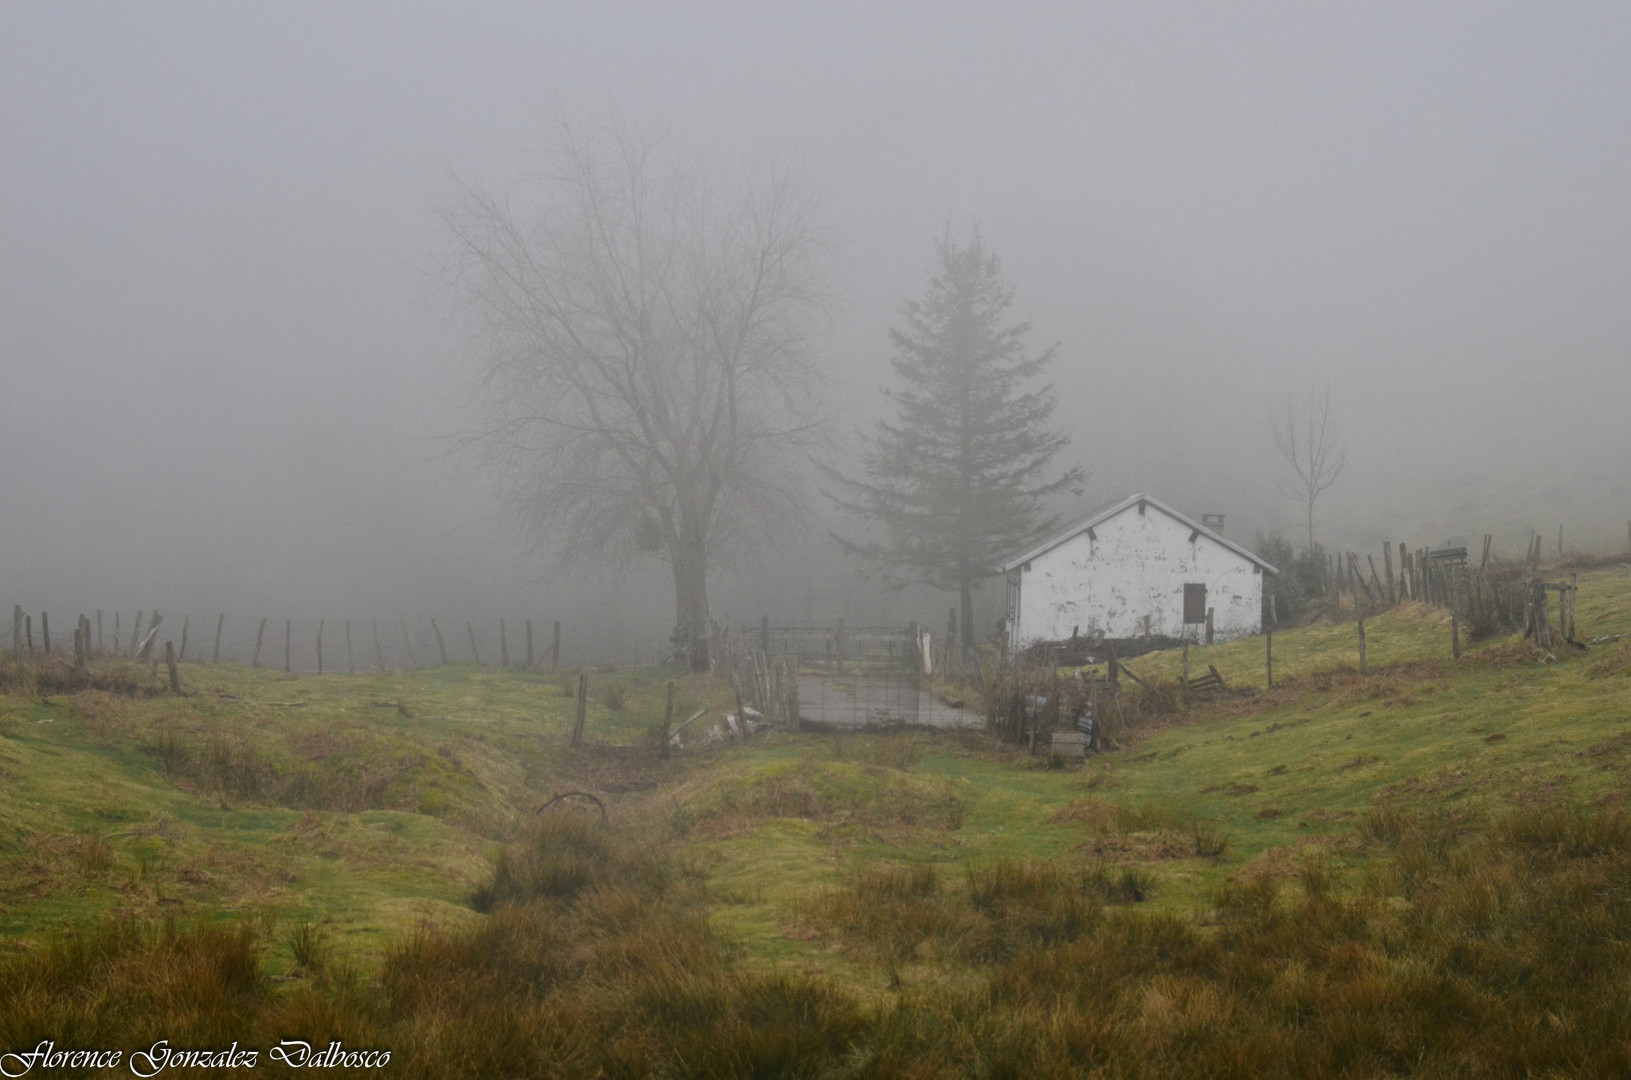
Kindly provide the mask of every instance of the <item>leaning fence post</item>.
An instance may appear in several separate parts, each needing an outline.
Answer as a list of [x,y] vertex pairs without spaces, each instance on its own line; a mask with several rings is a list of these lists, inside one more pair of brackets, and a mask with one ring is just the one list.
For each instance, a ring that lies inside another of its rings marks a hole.
[[1459,630],[1459,622],[1457,614],[1452,611],[1451,620],[1452,648],[1452,655],[1453,659],[1459,659],[1461,654]]
[[467,633],[472,651],[472,656],[475,663],[480,664],[479,655],[476,640],[473,633],[473,626],[471,621],[467,619]]
[[214,644],[212,655],[212,663],[219,663],[220,655],[220,649],[222,634],[224,626],[224,612],[218,614],[217,628],[215,633]]
[[402,618],[401,625],[409,669],[417,669],[417,664],[413,654],[408,627],[406,620]]
[[185,659],[188,642],[189,632],[190,615],[184,614],[184,618],[181,639],[181,644],[176,657],[178,662]]
[[252,663],[252,667],[258,667],[261,652],[264,633],[268,620],[264,616],[259,624]]
[[372,621],[372,635],[378,669],[382,672],[387,671],[380,640],[377,621]]
[[437,624],[436,620],[433,616],[430,621],[438,648],[442,664],[446,665],[449,663],[444,641]]
[[35,651],[31,615],[25,615],[25,630],[27,641],[27,650],[30,657],[35,656]]
[[1367,669],[1366,660],[1366,640],[1364,626],[1364,621],[1361,617],[1358,621],[1359,668],[1360,674],[1365,674]]

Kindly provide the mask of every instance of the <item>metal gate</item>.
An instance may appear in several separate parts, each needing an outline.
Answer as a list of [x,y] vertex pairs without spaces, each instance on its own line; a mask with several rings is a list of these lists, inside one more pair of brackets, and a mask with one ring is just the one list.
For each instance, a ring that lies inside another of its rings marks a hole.
[[918,725],[924,696],[918,685],[918,644],[913,628],[847,627],[842,622],[830,627],[745,627],[740,633],[757,636],[760,648],[771,657],[787,657],[797,662],[797,705],[801,726],[814,729]]

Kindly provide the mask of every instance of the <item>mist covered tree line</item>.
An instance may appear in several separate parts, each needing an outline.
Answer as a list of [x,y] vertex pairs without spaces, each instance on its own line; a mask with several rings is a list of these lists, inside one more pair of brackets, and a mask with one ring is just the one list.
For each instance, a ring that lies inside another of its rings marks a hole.
[[[1014,290],[977,229],[964,239],[947,229],[935,240],[933,270],[921,295],[903,301],[887,337],[893,381],[880,389],[892,414],[855,435],[850,461],[835,451],[844,434],[824,395],[817,343],[833,294],[838,262],[819,198],[785,161],[728,174],[682,158],[664,136],[615,116],[587,121],[563,115],[542,147],[542,167],[526,184],[494,191],[466,185],[440,211],[449,245],[441,280],[472,333],[471,378],[483,422],[464,437],[516,513],[567,560],[661,559],[671,569],[677,658],[695,670],[708,667],[708,572],[735,553],[772,543],[803,515],[813,471],[827,504],[849,516],[832,540],[893,588],[918,583],[956,594],[962,645],[976,644],[972,594],[1006,556],[1057,529],[1059,497],[1082,494],[1087,471],[1060,461],[1069,437],[1050,424],[1056,397],[1045,379],[1057,349],[1030,350],[1028,321],[1013,319]],[[1312,553],[1314,503],[1342,469],[1326,393],[1323,415],[1293,397],[1274,427],[1306,515]]]

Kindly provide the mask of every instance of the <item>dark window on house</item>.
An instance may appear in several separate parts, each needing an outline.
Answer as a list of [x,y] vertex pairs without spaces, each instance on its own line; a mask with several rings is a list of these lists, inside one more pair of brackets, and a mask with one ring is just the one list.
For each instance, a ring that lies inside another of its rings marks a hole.
[[1206,612],[1207,604],[1205,584],[1185,583],[1184,588],[1184,609],[1183,620],[1185,624],[1204,624],[1206,620]]

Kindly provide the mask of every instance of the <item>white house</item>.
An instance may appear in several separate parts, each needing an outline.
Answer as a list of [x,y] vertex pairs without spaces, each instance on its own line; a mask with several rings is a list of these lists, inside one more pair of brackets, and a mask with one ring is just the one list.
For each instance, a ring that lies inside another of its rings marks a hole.
[[1210,611],[1216,640],[1260,632],[1264,576],[1278,571],[1256,555],[1145,494],[1136,494],[1073,524],[1045,542],[1000,567],[1007,579],[1007,625],[1010,647],[1018,649],[1038,641],[1060,641],[1075,635],[1127,638],[1149,634],[1200,639]]

